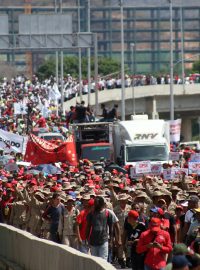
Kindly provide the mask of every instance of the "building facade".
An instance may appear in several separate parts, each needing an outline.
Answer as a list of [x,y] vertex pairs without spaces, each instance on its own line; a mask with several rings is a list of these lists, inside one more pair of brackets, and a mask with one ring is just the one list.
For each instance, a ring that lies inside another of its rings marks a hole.
[[[125,64],[129,67],[134,66],[134,73],[152,73],[169,72],[170,44],[170,23],[169,0],[142,0],[138,1],[134,0],[124,0],[123,3],[125,55]],[[16,33],[18,28],[18,15],[23,13],[30,14],[42,14],[60,12],[60,6],[62,2],[62,13],[73,14],[73,30],[75,33],[78,29],[78,8],[80,11],[80,21],[81,31],[88,31],[88,17],[90,17],[90,24],[91,32],[98,33],[98,50],[99,56],[113,57],[120,60],[121,50],[121,35],[120,33],[121,25],[120,21],[121,17],[119,4],[120,0],[39,0],[0,0],[0,14],[8,14],[10,25],[10,33]],[[181,70],[180,59],[184,58],[186,67],[191,67],[192,62],[199,59],[200,51],[200,0],[190,0],[190,3],[186,0],[173,0],[173,30],[174,60],[175,70]],[[26,55],[14,53],[1,56],[1,59],[23,66],[26,61]],[[39,54],[33,54],[33,65],[37,66],[44,56]],[[88,1],[90,5],[90,16],[88,16],[89,6],[88,8]],[[68,54],[77,53],[77,51],[69,51]],[[83,55],[87,54],[83,49]],[[181,48],[183,48],[184,53],[182,54]]]

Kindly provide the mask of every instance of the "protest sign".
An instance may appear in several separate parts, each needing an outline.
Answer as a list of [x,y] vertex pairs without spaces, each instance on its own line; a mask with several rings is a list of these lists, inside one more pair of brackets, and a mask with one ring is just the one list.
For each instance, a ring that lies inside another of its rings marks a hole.
[[181,127],[181,119],[176,119],[178,120],[173,120],[169,121],[170,123],[170,142],[178,142],[180,141]]
[[155,175],[159,175],[163,172],[163,168],[161,163],[156,163],[158,164],[151,164],[151,174]]
[[14,105],[14,113],[15,115],[22,114],[22,115],[27,114],[27,107],[25,103],[22,103],[18,102],[20,103],[15,102]]
[[198,173],[199,175],[200,171],[200,162],[189,162],[188,164],[189,174],[194,173]]
[[179,175],[183,174],[188,175],[188,169],[186,168],[173,167],[171,170],[172,170],[172,178],[173,178]]
[[17,171],[18,171],[18,164],[17,166],[16,162],[10,162],[5,165],[5,170],[12,172]]
[[191,154],[190,161],[193,162],[200,162],[200,153],[193,153],[195,154]]
[[163,176],[164,180],[171,180],[172,178],[172,174],[170,173],[172,173],[171,169],[163,169]]
[[136,172],[136,174],[142,174],[151,173],[151,162],[149,161],[143,161],[141,162],[136,162],[135,168]]

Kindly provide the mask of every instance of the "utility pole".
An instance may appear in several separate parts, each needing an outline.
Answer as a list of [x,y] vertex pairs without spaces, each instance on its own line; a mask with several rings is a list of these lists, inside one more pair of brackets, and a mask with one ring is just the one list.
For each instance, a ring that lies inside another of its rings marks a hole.
[[132,103],[133,115],[135,115],[135,95],[134,80],[134,56],[135,44],[133,43],[130,44],[131,50],[131,54],[132,62],[131,60],[132,64],[132,83],[131,81],[132,89]]

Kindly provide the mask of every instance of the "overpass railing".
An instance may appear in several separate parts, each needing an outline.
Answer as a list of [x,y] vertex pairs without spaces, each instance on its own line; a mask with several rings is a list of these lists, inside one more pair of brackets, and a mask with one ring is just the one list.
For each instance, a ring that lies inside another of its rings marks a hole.
[[22,231],[11,226],[3,224],[0,224],[0,270],[67,270],[89,270],[87,269],[96,270],[114,270],[115,268],[104,260],[100,258],[95,257],[84,254],[76,250],[66,246],[57,244],[50,241],[38,238],[34,236],[27,232]]

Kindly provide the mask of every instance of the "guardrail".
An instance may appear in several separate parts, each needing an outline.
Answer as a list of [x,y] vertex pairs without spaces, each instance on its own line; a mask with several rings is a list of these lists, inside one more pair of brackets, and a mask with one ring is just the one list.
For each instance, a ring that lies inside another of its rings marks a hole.
[[84,254],[72,248],[62,245],[60,245],[50,241],[38,238],[34,236],[27,232],[25,232],[11,226],[3,224],[0,224],[0,269],[7,270],[75,270],[116,270],[113,266],[102,259]]

